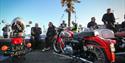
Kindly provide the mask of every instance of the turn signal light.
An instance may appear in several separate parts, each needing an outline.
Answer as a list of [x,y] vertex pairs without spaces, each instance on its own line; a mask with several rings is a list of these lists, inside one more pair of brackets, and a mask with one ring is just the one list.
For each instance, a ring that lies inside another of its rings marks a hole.
[[4,45],[1,47],[2,52],[3,51],[7,51],[8,50],[8,46]]
[[29,48],[33,45],[31,43],[27,43],[27,47]]
[[112,63],[116,62],[115,61],[115,57],[116,59],[115,53],[111,53],[112,55]]

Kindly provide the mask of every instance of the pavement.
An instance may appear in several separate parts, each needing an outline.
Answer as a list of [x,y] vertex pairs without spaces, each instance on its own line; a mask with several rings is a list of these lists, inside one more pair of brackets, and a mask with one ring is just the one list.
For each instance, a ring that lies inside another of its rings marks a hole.
[[[25,59],[21,59],[17,60],[14,62],[11,63],[71,63],[72,60],[70,60],[72,59],[65,56],[56,54],[52,51],[49,51],[43,52],[39,50],[34,50],[36,51],[33,51],[29,53],[25,56]],[[118,61],[115,63],[125,63],[125,57],[119,56],[118,56],[116,61]],[[10,63],[9,60],[5,62],[0,62],[1,63]]]

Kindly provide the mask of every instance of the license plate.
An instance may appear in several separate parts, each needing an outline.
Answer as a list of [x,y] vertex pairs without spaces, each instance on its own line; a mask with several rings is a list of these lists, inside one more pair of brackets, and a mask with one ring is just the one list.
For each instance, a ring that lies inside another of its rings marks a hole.
[[25,54],[25,51],[23,50],[19,50],[21,51],[16,51],[12,53],[12,54],[16,56],[19,55]]
[[25,47],[21,45],[17,45],[17,46],[12,47],[12,52],[13,50],[12,54],[15,55],[20,55],[25,53],[24,48]]
[[20,45],[16,46],[14,46],[12,47],[12,51],[19,51],[24,49],[24,46]]

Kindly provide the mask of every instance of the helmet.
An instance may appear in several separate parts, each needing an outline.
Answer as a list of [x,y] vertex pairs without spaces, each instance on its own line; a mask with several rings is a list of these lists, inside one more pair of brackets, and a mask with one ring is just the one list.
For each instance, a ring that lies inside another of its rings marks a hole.
[[12,25],[12,30],[17,30],[18,27],[15,26],[18,25],[21,27],[21,31],[24,31],[24,20],[22,18],[18,17],[14,18],[11,25]]

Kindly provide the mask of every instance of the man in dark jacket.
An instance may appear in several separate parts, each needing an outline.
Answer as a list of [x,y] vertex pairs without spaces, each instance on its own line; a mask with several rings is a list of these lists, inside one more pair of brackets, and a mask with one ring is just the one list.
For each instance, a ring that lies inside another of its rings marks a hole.
[[41,51],[45,51],[50,49],[52,42],[53,37],[57,34],[56,33],[55,27],[52,22],[49,22],[48,26],[49,26],[46,34],[45,43],[45,48]]
[[104,25],[106,25],[106,28],[110,29],[114,31],[116,31],[115,28],[115,24],[114,26],[115,20],[115,18],[113,13],[111,13],[111,9],[109,9],[111,8],[107,9],[107,13],[103,15],[102,22],[103,20]]
[[93,29],[93,30],[98,28],[97,23],[94,21],[96,20],[95,17],[92,17],[90,22],[88,23],[87,27],[91,29]]
[[40,37],[41,32],[42,33],[41,29],[38,25],[38,23],[36,23],[34,28],[33,26],[31,29],[31,38],[33,46],[33,49],[36,49],[40,47],[41,46]]
[[[125,28],[125,20],[122,22],[122,28]],[[124,19],[125,19],[125,15],[124,14]]]
[[9,38],[9,34],[10,30],[9,25],[6,25],[6,26],[2,28],[4,38]]
[[64,20],[63,21],[60,25],[61,28],[63,28],[67,27],[67,25]]

